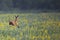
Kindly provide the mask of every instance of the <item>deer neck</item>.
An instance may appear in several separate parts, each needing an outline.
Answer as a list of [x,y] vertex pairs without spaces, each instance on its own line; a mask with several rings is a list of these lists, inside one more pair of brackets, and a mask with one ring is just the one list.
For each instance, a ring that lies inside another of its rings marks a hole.
[[15,22],[17,22],[17,18],[16,17]]

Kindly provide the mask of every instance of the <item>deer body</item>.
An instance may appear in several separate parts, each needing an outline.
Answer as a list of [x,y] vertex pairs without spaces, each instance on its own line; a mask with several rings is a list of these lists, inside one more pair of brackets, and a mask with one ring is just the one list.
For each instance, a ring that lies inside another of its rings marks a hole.
[[9,24],[9,25],[16,26],[17,24],[18,23],[14,21],[10,21]]
[[17,20],[18,20],[18,16],[15,16],[15,20],[11,21],[9,21],[9,25],[16,26],[18,25]]

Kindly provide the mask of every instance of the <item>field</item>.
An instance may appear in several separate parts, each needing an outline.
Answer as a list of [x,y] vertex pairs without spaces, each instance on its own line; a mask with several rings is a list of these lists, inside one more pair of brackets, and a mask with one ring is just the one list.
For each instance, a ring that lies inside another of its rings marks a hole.
[[[51,14],[53,13],[49,14],[47,13],[35,14],[31,14],[33,13],[29,14],[25,13],[27,14],[0,14],[0,40],[60,40],[60,14],[59,13],[55,13]],[[18,29],[18,27],[9,25],[9,20],[14,20],[15,16],[15,15],[19,15],[18,21],[19,27]]]

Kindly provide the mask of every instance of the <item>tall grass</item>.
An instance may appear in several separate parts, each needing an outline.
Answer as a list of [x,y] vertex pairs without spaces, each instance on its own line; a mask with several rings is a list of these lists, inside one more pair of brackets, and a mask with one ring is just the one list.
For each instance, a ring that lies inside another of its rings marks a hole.
[[[47,14],[43,13],[41,14],[1,14],[0,17],[0,40],[60,40],[60,14]],[[19,16],[18,20],[19,28],[15,26],[12,26],[8,24],[9,22],[9,20],[14,20],[14,16],[16,15],[20,15]]]

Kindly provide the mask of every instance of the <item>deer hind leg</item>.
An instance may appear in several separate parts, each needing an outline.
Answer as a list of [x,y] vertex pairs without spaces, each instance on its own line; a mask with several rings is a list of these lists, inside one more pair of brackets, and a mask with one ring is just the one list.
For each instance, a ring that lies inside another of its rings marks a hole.
[[15,25],[11,22],[9,22],[9,25],[13,25],[13,26]]

